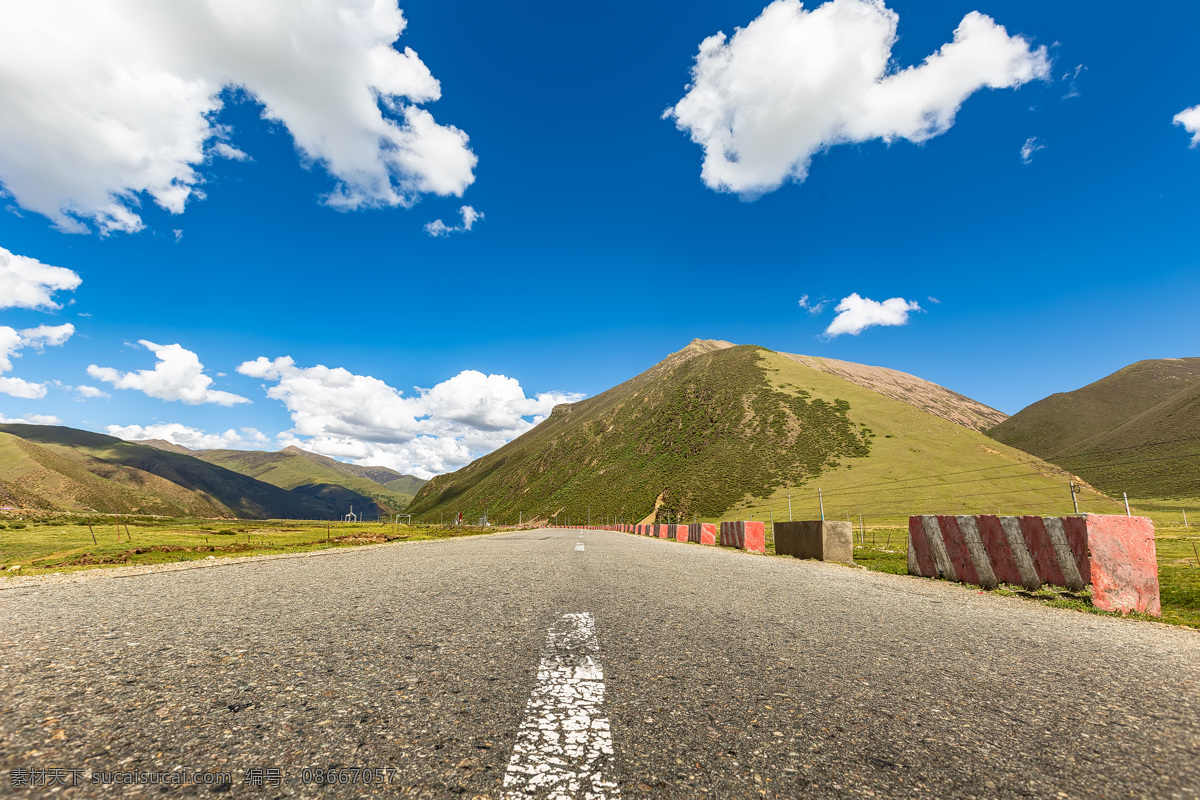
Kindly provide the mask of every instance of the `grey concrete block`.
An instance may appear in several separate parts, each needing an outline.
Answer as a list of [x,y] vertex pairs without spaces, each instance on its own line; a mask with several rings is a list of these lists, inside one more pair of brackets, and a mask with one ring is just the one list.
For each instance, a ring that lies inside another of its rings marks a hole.
[[853,526],[849,521],[824,521],[812,521],[776,522],[773,527],[776,554],[791,555],[795,557],[847,563],[853,563]]

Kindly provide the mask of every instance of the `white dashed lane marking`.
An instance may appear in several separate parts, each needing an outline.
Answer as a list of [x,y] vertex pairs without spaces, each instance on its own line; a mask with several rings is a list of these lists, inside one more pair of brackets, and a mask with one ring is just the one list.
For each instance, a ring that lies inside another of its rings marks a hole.
[[564,614],[550,629],[539,667],[537,682],[529,699],[503,784],[503,798],[510,800],[537,797],[564,800],[580,797],[602,800],[621,796],[616,783],[604,777],[605,772],[611,773],[613,746],[609,721],[602,711],[605,689],[594,620],[591,613]]
[[583,543],[578,543],[575,547],[575,551],[584,551],[585,547]]

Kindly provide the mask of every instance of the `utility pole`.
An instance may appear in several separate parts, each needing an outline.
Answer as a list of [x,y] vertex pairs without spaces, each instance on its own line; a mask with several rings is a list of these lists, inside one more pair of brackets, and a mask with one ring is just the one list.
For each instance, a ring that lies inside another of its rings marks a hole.
[[788,497],[789,522],[793,521],[792,510],[792,496],[789,491]]
[[1186,509],[1183,509],[1183,515],[1184,527],[1187,528],[1188,524],[1186,514]]
[[822,490],[818,487],[818,496],[820,508],[821,521],[825,521],[825,515],[823,505],[823,499]]
[[1074,512],[1077,516],[1079,513],[1079,509],[1078,505],[1077,496],[1078,491],[1073,481],[1070,482],[1070,486],[1074,508]]
[[1123,492],[1124,501],[1127,513],[1127,516],[1131,516],[1131,513],[1128,500],[1127,492]]

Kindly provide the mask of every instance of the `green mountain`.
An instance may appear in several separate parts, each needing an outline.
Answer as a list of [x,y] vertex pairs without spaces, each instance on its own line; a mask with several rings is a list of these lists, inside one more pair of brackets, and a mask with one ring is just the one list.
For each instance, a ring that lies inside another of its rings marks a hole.
[[1115,494],[1124,491],[1138,498],[1200,497],[1200,357],[1140,361],[1076,391],[1055,394],[1029,406],[991,430],[990,435],[998,441],[1029,452],[1072,471],[1098,487]]
[[341,516],[352,510],[370,517],[386,516],[404,511],[424,480],[382,467],[366,467],[348,464],[291,446],[276,452],[226,450],[190,451],[194,457],[226,468],[293,492],[321,499]]
[[[1004,513],[1071,511],[1070,475],[1027,454],[994,442],[978,430],[1004,415],[936,385],[895,371],[836,362],[830,365],[752,346],[697,340],[645,372],[593,398],[556,407],[549,418],[509,444],[454,473],[435,477],[419,491],[408,511],[418,520],[463,512],[469,520],[487,511],[493,520],[617,518],[635,522],[645,519],[785,518],[790,502],[799,518],[814,518],[822,505],[835,518],[864,512],[893,519],[913,513],[963,513],[1004,509]],[[1112,501],[1091,490],[1086,498],[1092,511],[1115,509]]]
[[167,451],[110,436],[63,427],[3,423],[0,427],[0,501],[7,505],[43,509],[212,517],[324,519],[336,516],[329,503],[317,497],[291,492],[183,453]]

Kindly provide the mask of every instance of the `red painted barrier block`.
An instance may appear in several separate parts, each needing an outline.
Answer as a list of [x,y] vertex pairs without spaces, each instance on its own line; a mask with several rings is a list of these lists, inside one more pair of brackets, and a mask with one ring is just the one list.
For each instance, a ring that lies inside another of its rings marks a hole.
[[661,539],[669,538],[669,526],[664,524],[659,524],[654,526],[657,537]]
[[670,526],[673,533],[673,538],[678,542],[685,542],[689,541],[689,536],[688,532],[689,526],[685,525],[677,525],[679,524]]
[[1034,591],[1046,583],[1077,590],[1092,585],[1092,604],[1098,608],[1125,613],[1135,611],[1160,616],[1161,607],[1153,526],[1149,518],[1108,515],[1088,515],[1081,517],[1050,517],[942,516],[910,516],[908,565],[910,574],[935,577],[993,588],[999,582],[1019,584]]
[[752,552],[765,553],[765,523],[752,521],[720,522],[720,529],[721,545],[743,549]]
[[717,538],[717,524],[713,523],[694,523],[688,526],[688,541],[694,543],[705,545],[715,545]]
[[1123,612],[1137,611],[1161,617],[1161,607],[1153,524],[1149,518],[1108,515],[1087,515],[1086,520],[1089,572],[1093,588],[1092,604],[1099,608]]

